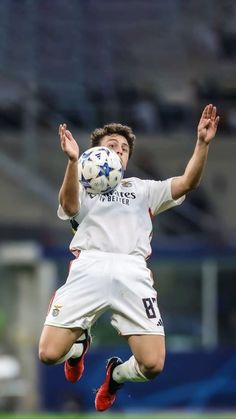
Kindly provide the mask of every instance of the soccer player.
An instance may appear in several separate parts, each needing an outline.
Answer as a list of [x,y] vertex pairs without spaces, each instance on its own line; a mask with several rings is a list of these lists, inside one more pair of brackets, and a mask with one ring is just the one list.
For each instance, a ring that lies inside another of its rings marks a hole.
[[[204,109],[198,125],[196,145],[191,158],[187,164],[183,174],[163,181],[143,180],[134,177],[123,179],[114,192],[106,195],[90,195],[78,182],[78,169],[79,146],[65,124],[59,125],[59,135],[62,149],[68,158],[68,162],[59,196],[58,216],[64,220],[71,220],[73,226],[76,231],[69,248],[75,256],[67,279],[64,285],[57,290],[51,302],[39,344],[39,359],[46,364],[55,364],[65,362],[64,368],[66,379],[73,383],[81,378],[84,370],[84,357],[91,344],[90,328],[102,313],[109,309],[113,310],[111,324],[115,327],[120,335],[125,337],[133,355],[124,362],[115,355],[107,361],[105,380],[96,393],[95,406],[98,411],[104,411],[110,407],[115,400],[117,392],[125,381],[142,382],[155,378],[163,369],[165,357],[164,327],[157,303],[157,295],[153,285],[152,275],[146,263],[151,251],[150,243],[152,235],[152,226],[151,217],[182,203],[186,194],[199,185],[207,159],[209,146],[216,133],[219,119],[215,105],[209,104]],[[135,138],[131,128],[118,124],[109,124],[94,131],[91,136],[93,146],[101,145],[113,149],[119,156],[125,169],[132,154]]]

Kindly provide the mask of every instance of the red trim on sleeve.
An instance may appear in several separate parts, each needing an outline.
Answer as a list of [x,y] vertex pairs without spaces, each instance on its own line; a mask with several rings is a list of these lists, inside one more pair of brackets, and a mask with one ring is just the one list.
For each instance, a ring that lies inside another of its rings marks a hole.
[[151,208],[149,208],[148,210],[151,220],[154,216],[152,212]]
[[50,310],[55,296],[56,292],[56,290],[52,295],[50,301],[49,302],[47,314],[48,314]]

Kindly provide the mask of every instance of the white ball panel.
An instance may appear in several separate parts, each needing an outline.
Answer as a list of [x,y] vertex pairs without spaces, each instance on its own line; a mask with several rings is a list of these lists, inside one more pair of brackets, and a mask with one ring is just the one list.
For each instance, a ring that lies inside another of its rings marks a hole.
[[119,184],[122,179],[122,173],[120,171],[114,170],[110,172],[109,177],[109,187],[110,185],[113,189],[114,188]]
[[97,190],[97,193],[101,193],[101,192],[106,190],[107,189],[109,185],[108,183],[108,179],[103,175],[94,179],[91,179],[90,184],[91,189],[96,192]]
[[94,165],[94,162],[89,161],[84,165],[83,170],[83,175],[85,179],[93,179],[97,177],[100,170],[99,167],[100,166]]

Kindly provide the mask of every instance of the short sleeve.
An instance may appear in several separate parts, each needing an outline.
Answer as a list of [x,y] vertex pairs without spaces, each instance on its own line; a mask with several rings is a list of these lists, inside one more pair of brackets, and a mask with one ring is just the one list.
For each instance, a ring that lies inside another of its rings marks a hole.
[[168,179],[163,181],[148,181],[148,197],[149,205],[152,215],[156,215],[170,208],[181,204],[185,200],[185,195],[175,201],[172,197],[171,190],[171,184],[172,178]]
[[[77,214],[76,213],[73,217],[69,217],[65,212],[60,204],[59,205],[57,211],[57,216],[62,220],[69,220],[77,216]],[[85,193],[86,193],[82,185],[80,183],[79,198],[79,207],[81,204],[81,202]]]
[[70,218],[64,211],[61,205],[59,203],[59,206],[57,210],[57,216],[62,220],[69,220]]

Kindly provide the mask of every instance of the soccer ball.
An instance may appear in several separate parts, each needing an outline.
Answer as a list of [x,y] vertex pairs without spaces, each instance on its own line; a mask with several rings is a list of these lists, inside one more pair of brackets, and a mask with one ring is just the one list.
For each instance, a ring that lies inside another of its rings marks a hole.
[[98,146],[89,149],[83,153],[79,159],[78,165],[79,175],[79,180],[84,187],[88,193],[95,194],[104,194],[113,191],[123,178],[124,172],[121,161],[118,155],[111,149],[102,146]]

